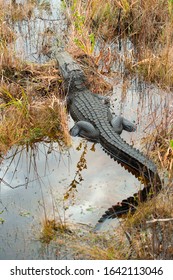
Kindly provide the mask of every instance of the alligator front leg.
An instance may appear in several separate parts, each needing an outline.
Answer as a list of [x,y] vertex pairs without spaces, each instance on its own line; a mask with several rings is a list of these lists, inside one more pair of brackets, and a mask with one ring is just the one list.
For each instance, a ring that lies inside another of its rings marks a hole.
[[120,116],[117,116],[113,117],[111,121],[111,125],[112,125],[114,130],[117,134],[121,134],[123,130],[125,130],[129,132],[132,132],[136,130],[136,125],[133,123],[124,118],[125,117]]
[[85,138],[90,141],[95,142],[99,142],[99,131],[90,123],[86,121],[78,121],[70,130],[70,135],[73,136],[79,136]]
[[[117,116],[113,117],[109,109],[108,111],[108,118],[112,125],[114,130],[117,134],[121,134],[123,130],[130,132],[136,131],[136,125],[128,120],[121,116]],[[110,98],[106,96],[103,96],[99,94],[96,94],[97,98],[99,98],[103,103],[104,104],[108,106],[108,108],[110,108]]]

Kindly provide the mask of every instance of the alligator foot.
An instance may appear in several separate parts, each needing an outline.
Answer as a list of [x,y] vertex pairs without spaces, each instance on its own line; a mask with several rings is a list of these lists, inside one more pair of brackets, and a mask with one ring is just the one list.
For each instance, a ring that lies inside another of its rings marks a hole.
[[90,123],[86,121],[78,121],[70,130],[70,135],[73,136],[79,136],[84,138],[92,142],[99,142],[99,131]]
[[113,117],[111,121],[111,125],[112,125],[114,130],[117,134],[121,134],[123,130],[125,130],[129,132],[137,131],[136,130],[136,125],[128,120],[121,116],[117,116]]

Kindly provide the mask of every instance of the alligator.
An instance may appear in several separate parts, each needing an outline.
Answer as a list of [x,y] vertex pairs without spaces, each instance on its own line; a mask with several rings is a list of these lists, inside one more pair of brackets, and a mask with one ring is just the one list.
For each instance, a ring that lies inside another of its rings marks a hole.
[[129,212],[133,213],[136,209],[140,202],[143,202],[152,197],[160,191],[162,187],[162,184],[156,168],[155,164],[142,153],[131,145],[124,141],[121,135],[123,129],[130,132],[136,129],[135,125],[121,116],[113,117],[110,108],[109,99],[98,94],[92,93],[89,89],[85,75],[79,64],[72,58],[68,52],[64,51],[54,52],[54,55],[64,81],[64,89],[67,95],[67,109],[76,124],[71,128],[70,133],[73,136],[78,136],[83,137],[90,141],[95,142],[100,144],[105,152],[144,184],[144,187],[132,196],[125,199],[121,202],[119,202],[108,209],[99,220],[98,223],[102,223],[107,219],[121,217]]

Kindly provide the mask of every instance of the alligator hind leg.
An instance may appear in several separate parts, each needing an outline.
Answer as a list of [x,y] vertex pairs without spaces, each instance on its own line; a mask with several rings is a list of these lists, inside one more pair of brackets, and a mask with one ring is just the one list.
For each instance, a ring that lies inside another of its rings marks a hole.
[[122,122],[123,126],[123,129],[129,132],[133,132],[136,131],[136,124],[132,122],[131,122],[128,120],[124,118],[123,119],[123,124]]
[[79,136],[85,138],[90,141],[95,142],[99,142],[99,131],[90,123],[86,121],[78,121],[70,130],[70,135],[73,136]]
[[125,117],[120,116],[117,116],[113,117],[111,121],[111,125],[112,125],[114,130],[116,133],[121,134],[123,130],[125,130],[129,132],[132,132],[136,130],[136,125],[133,123],[124,118]]

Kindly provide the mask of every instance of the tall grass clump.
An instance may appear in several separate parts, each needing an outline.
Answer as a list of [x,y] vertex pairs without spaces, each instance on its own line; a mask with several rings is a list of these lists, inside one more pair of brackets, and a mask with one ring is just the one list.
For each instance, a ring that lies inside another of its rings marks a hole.
[[[66,108],[61,97],[61,80],[54,62],[42,65],[33,64],[22,61],[15,54],[13,50],[13,44],[15,41],[15,34],[13,30],[13,26],[9,18],[9,11],[12,11],[12,5],[20,5],[14,2],[9,3],[1,0],[0,3],[0,59],[0,155],[4,155],[13,145],[31,145],[35,142],[40,141],[57,141],[61,146],[70,145],[70,138],[68,133]],[[29,1],[29,5],[34,6],[36,2],[32,1]]]
[[70,140],[67,128],[65,107],[61,103],[58,97],[54,96],[48,97],[40,101],[36,101],[36,102],[29,100],[27,94],[22,90],[22,98],[15,98],[8,92],[4,89],[0,91],[8,96],[8,102],[3,102],[0,106],[1,112],[0,135],[0,150],[3,155],[14,145],[21,145],[32,146],[32,144],[36,142],[47,141],[56,141],[62,146],[70,144]]
[[57,141],[61,146],[70,145],[70,137],[68,132],[66,107],[60,96],[61,88],[61,81],[57,71],[55,68],[55,64],[51,62],[51,63],[43,65],[27,65],[19,71],[17,77],[9,78],[9,76],[1,76],[0,97],[1,101],[0,108],[1,113],[0,132],[0,150],[2,154],[6,153],[9,148],[14,145],[32,145],[32,143],[40,141]]
[[88,16],[88,3],[82,3],[82,1],[78,1],[74,0],[75,1],[63,1],[65,10],[66,12],[67,18],[70,28],[70,33],[69,31],[70,37],[70,41],[69,45],[72,45],[72,49],[73,48],[77,47],[78,50],[80,50],[89,55],[91,55],[94,49],[95,43],[95,38],[94,34],[91,29],[90,24],[90,22]]
[[[143,77],[147,80],[155,83],[162,87],[173,87],[173,59],[172,55],[173,35],[173,5],[172,0],[153,0],[140,1],[126,0],[114,1],[110,0],[106,1],[91,0],[91,1],[74,0],[72,1],[64,1],[66,5],[68,17],[71,28],[70,32],[71,40],[70,45],[74,52],[76,48],[81,51],[90,56],[94,56],[94,50],[98,42],[103,41],[99,48],[100,53],[99,58],[104,61],[104,53],[109,48],[108,41],[110,44],[119,42],[127,38],[133,43],[134,48],[130,60],[128,55],[124,54],[125,66],[130,73],[139,75]],[[118,54],[114,51],[110,52],[110,60],[114,60],[118,58]],[[95,57],[95,61],[97,64],[98,57]]]

